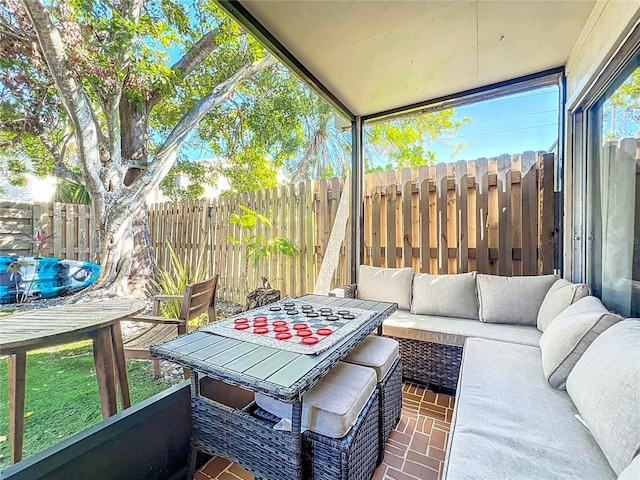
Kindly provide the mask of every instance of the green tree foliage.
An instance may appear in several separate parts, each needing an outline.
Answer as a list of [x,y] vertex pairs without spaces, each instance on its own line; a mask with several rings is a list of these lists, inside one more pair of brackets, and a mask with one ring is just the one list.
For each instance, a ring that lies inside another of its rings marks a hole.
[[84,186],[71,182],[69,182],[63,179],[59,179],[56,188],[53,199],[54,202],[74,204],[78,204],[91,205],[91,199],[88,192]]
[[640,136],[640,68],[636,68],[628,78],[616,90],[604,104],[603,113],[605,141],[611,141],[618,140],[628,137]]
[[229,222],[239,227],[241,233],[238,237],[230,236],[227,237],[227,241],[242,247],[242,276],[245,280],[245,291],[248,291],[248,273],[250,264],[256,267],[261,259],[267,259],[274,255],[282,255],[288,257],[293,257],[299,253],[299,248],[289,239],[283,236],[274,236],[268,239],[257,230],[260,225],[262,231],[266,232],[273,227],[270,220],[263,215],[242,205],[238,205],[243,214],[232,213],[230,217]]
[[261,258],[270,258],[271,254],[278,254],[290,257],[295,255],[299,252],[299,248],[290,240],[282,236],[275,236],[270,239],[265,239],[263,235],[256,233],[256,228],[260,223],[266,231],[272,227],[270,220],[264,216],[240,204],[239,208],[244,212],[241,216],[235,213],[231,214],[229,221],[232,224],[238,225],[245,234],[239,237],[228,236],[227,240],[235,244],[243,246],[244,252],[243,256],[246,263],[250,261],[256,266]]
[[[432,146],[437,144],[444,148],[452,160],[465,146],[464,142],[455,142],[455,135],[461,126],[472,121],[467,116],[461,119],[455,118],[455,109],[447,109],[373,124],[367,127],[365,133],[365,155],[369,161],[365,168],[367,172],[413,167],[436,163],[436,153],[432,150]],[[373,166],[371,159],[380,159],[384,166]]]

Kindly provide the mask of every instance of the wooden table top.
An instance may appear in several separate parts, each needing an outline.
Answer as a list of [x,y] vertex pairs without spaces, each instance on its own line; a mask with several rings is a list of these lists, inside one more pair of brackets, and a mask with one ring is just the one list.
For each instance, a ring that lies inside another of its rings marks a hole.
[[[329,349],[317,355],[294,353],[201,331],[197,331],[151,347],[151,353],[193,369],[211,377],[286,401],[293,402],[298,398],[340,360],[346,356],[359,342],[381,325],[383,320],[396,311],[397,305],[392,303],[311,295],[307,295],[299,298],[308,302],[325,304],[334,307],[360,308],[377,312],[370,322]],[[245,311],[243,315],[251,314]]]
[[146,307],[146,303],[141,300],[122,298],[101,300],[47,308],[18,313],[0,318],[0,354],[9,354],[59,344],[64,341],[73,341],[73,336],[81,337],[87,333],[102,327],[112,325],[117,321],[142,312]]

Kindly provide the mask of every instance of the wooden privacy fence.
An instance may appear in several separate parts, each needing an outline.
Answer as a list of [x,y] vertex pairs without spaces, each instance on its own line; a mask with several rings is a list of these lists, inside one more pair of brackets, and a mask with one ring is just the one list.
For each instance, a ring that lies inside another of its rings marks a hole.
[[[553,154],[527,152],[523,154],[371,174],[365,178],[364,223],[364,263],[377,266],[395,267],[410,266],[416,271],[441,274],[473,271],[504,275],[535,275],[553,272],[554,224],[554,195]],[[244,303],[246,292],[261,285],[260,277],[264,276],[285,295],[296,296],[312,291],[333,225],[343,186],[351,178],[332,178],[209,200],[151,205],[149,209],[150,230],[159,267],[168,266],[170,244],[182,260],[193,262],[201,254],[212,272],[221,274],[223,299]],[[231,213],[242,213],[238,205],[245,205],[270,219],[273,225],[269,230],[259,225],[256,233],[268,239],[277,235],[289,238],[301,249],[294,258],[271,257],[245,269],[242,262],[242,247],[226,240],[228,236],[241,237],[239,226],[229,223]],[[340,250],[339,266],[333,278],[334,286],[348,282],[352,239],[348,228]]]
[[[297,296],[313,291],[324,247],[329,236],[344,182],[351,179],[316,180],[238,195],[225,196],[215,199],[149,205],[149,221],[152,240],[158,267],[167,267],[170,263],[170,245],[183,263],[195,264],[200,255],[211,271],[221,275],[220,297],[240,303],[245,303],[246,293],[262,285],[261,277],[266,277],[273,287],[281,290],[283,295]],[[226,240],[229,236],[239,238],[252,234],[260,235],[266,240],[282,235],[294,242],[300,250],[298,254],[290,258],[280,255],[272,255],[269,259],[261,258],[258,263],[245,265],[242,257],[243,247]],[[232,213],[242,214],[239,204],[247,207],[267,217],[273,223],[270,228],[258,223],[255,232],[250,233],[229,221]],[[339,283],[348,280],[350,252],[343,242],[341,263],[334,277],[334,282]]]
[[504,155],[497,158],[466,161],[367,175],[365,186],[364,263],[375,266],[394,267],[412,267],[415,271],[436,274],[459,273],[473,271],[509,276],[553,273],[554,233],[554,154],[538,154],[527,152],[521,155]]
[[[363,231],[364,264],[389,267],[411,266],[415,271],[440,274],[473,271],[503,275],[531,275],[551,273],[554,268],[554,195],[553,154],[527,152],[523,154],[368,174],[365,179]],[[313,291],[320,266],[323,260],[347,177],[313,181],[215,199],[149,205],[149,227],[158,267],[170,265],[170,245],[183,263],[195,264],[199,256],[211,271],[221,275],[221,297],[244,304],[246,292],[261,286],[263,276],[284,295],[296,296]],[[61,204],[23,204],[0,202],[0,254],[30,255],[35,252],[29,238],[39,230],[54,237],[45,245],[42,254],[78,260],[98,261],[90,251],[93,234],[89,206]],[[294,258],[276,256],[261,259],[257,265],[243,263],[243,247],[226,240],[229,236],[238,238],[249,233],[229,221],[231,213],[243,214],[238,205],[243,205],[267,217],[273,223],[269,229],[259,223],[254,233],[267,240],[277,236],[287,237],[301,249]],[[349,282],[352,238],[348,227],[339,252],[340,260],[332,282],[336,286]]]
[[33,204],[6,202],[0,202],[0,255],[24,255],[28,256],[36,253],[35,246],[31,240],[38,230],[45,235],[54,235],[46,242],[41,250],[42,255],[78,260],[95,262],[98,258],[90,252],[91,239],[95,232],[91,225],[90,207],[86,205],[80,205],[56,203],[39,203]]

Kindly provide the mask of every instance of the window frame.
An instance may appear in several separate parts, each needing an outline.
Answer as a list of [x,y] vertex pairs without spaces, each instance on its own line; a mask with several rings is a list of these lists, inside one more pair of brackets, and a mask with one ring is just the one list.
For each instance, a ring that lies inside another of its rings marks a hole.
[[632,71],[632,66],[640,52],[640,23],[633,31],[600,73],[597,78],[575,106],[567,111],[567,147],[565,181],[565,233],[564,237],[565,255],[565,277],[576,282],[588,282],[593,272],[593,267],[590,262],[590,255],[594,240],[592,212],[590,196],[590,170],[595,139],[593,132],[599,127],[596,110],[613,88]]

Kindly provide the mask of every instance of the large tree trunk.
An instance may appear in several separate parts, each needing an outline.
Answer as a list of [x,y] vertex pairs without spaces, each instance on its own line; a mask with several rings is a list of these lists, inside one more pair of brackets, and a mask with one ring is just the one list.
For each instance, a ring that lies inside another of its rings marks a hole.
[[[149,114],[149,108],[147,104],[130,100],[126,93],[121,96],[119,107],[119,112],[121,128],[121,142],[122,158],[144,163],[148,161],[147,137]],[[132,219],[133,251],[128,287],[131,294],[142,295],[148,288],[148,283],[155,272],[155,258],[152,246],[148,222],[148,212],[144,202],[141,208],[136,211]],[[124,179],[125,186],[130,186],[143,171],[139,168],[130,168],[126,173]]]
[[114,235],[110,235],[106,225],[111,224],[112,215],[107,214],[104,220],[96,222],[96,229],[100,232],[98,236],[104,240],[100,250],[100,259],[101,269],[97,279],[88,291],[100,291],[100,294],[107,293],[144,297],[149,290],[149,282],[155,274],[155,257],[153,252],[148,222],[146,205],[142,206],[132,217],[126,220]]
[[131,270],[129,277],[129,290],[131,294],[138,296],[143,295],[149,288],[149,282],[154,276],[156,272],[156,261],[152,243],[148,220],[148,212],[145,203],[142,207],[134,216],[132,224],[134,249],[132,261]]

